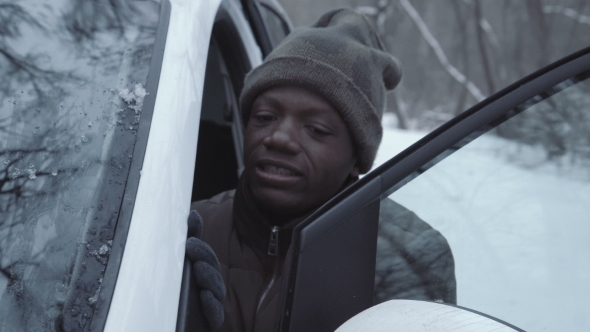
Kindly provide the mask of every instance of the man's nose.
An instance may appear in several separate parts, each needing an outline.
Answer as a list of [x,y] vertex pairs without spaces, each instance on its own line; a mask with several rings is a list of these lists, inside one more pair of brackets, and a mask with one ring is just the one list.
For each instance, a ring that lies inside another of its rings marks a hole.
[[296,125],[293,120],[289,119],[283,119],[277,123],[267,137],[263,140],[263,144],[270,149],[274,149],[293,154],[298,153],[300,149],[298,138],[298,134],[297,130]]

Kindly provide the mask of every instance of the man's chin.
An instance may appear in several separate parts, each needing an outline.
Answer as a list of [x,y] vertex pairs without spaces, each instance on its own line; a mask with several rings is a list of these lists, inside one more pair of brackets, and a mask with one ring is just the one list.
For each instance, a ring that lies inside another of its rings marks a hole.
[[307,209],[302,199],[299,195],[281,190],[269,188],[262,188],[258,190],[256,188],[252,188],[253,197],[257,206],[258,206],[268,213],[275,215],[298,217],[305,214]]

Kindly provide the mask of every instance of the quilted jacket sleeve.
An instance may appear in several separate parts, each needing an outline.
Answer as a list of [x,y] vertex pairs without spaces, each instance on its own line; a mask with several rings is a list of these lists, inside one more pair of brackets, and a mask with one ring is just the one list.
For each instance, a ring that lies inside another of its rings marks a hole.
[[446,240],[441,233],[437,231],[411,211],[389,199],[385,199],[381,203],[377,249],[377,260],[374,302],[378,303],[391,299],[411,299],[435,301],[456,304],[456,285],[453,254]]

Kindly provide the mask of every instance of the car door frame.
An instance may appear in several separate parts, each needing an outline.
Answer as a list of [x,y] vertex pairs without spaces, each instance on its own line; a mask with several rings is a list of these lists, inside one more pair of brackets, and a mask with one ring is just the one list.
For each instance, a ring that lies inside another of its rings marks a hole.
[[257,0],[241,0],[242,4],[247,16],[248,20],[250,23],[256,39],[260,47],[264,58],[271,52],[276,45],[273,45],[268,31],[268,27],[263,18],[263,16],[260,12],[260,7],[263,6],[275,14],[282,22],[282,28],[287,30],[287,35],[292,29],[292,24],[285,13],[274,0],[270,0],[270,2],[261,3]]
[[[187,227],[186,223],[190,202],[204,78],[207,52],[215,17],[222,0],[187,2],[171,0],[169,23],[163,57],[157,97],[155,96],[153,116],[142,164],[139,171],[139,181],[128,231],[121,245],[122,255],[118,269],[108,276],[110,282],[115,282],[115,287],[109,306],[103,310],[108,310],[104,331],[174,331],[176,324]],[[91,330],[103,330],[99,325]]]

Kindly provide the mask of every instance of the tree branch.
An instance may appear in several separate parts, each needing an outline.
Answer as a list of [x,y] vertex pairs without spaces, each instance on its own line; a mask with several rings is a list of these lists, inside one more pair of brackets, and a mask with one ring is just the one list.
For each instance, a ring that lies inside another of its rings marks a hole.
[[582,24],[586,24],[590,25],[590,16],[580,14],[579,12],[573,9],[561,6],[555,5],[547,5],[543,7],[543,13],[548,14],[560,14],[573,19]]
[[475,12],[476,20],[477,40],[480,52],[482,59],[485,76],[488,87],[488,93],[492,94],[495,90],[495,87],[492,74],[491,65],[487,52],[485,45],[483,32],[483,25],[481,24],[484,20],[481,9],[481,5],[479,0],[475,0]]
[[459,83],[465,87],[474,98],[478,101],[485,99],[485,96],[475,84],[469,80],[455,67],[449,62],[439,43],[430,32],[427,26],[418,13],[410,3],[408,0],[399,0],[400,4],[417,26],[423,37],[434,52],[437,58],[447,73]]

